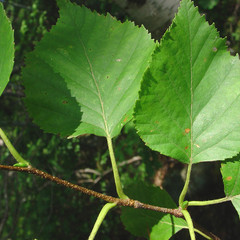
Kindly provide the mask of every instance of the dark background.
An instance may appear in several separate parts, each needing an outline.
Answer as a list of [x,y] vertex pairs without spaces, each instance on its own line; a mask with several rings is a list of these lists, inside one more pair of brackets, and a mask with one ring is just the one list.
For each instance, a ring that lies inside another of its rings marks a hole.
[[[55,24],[58,16],[58,10],[54,0],[8,0],[2,1],[13,26],[15,37],[15,63],[11,79],[1,98],[0,105],[0,124],[22,156],[30,161],[32,165],[51,174],[85,186],[94,190],[115,196],[114,184],[112,174],[105,174],[110,167],[106,143],[104,138],[89,135],[69,140],[45,133],[32,123],[24,106],[24,94],[21,75],[21,68],[24,64],[24,56],[34,48],[34,44]],[[72,240],[87,239],[98,214],[104,203],[97,199],[83,195],[30,175],[1,171],[0,176],[0,240],[8,240],[56,240]],[[171,195],[176,201],[183,185],[183,176],[187,166],[150,150],[142,143],[135,131],[133,126],[130,122],[122,131],[121,135],[114,140],[117,161],[125,164],[119,169],[123,185],[126,186],[132,182],[141,180],[167,189]],[[195,4],[199,6],[200,13],[206,13],[206,18],[210,23],[214,22],[222,37],[227,36],[227,43],[230,51],[234,55],[240,51],[240,8],[240,2],[236,0],[196,0]],[[230,202],[221,205],[197,208],[192,208],[190,212],[195,220],[203,226],[225,240],[239,239],[240,231],[239,217]],[[197,164],[193,169],[193,176],[190,188],[188,199],[203,200],[224,197],[223,185],[219,169],[220,163]],[[139,238],[133,236],[125,230],[120,220],[121,208],[115,208],[107,216],[97,235],[96,239],[111,240],[126,239],[130,240]],[[87,1],[74,1],[79,4],[83,3],[87,6],[101,13],[109,12],[120,20],[131,19],[127,12],[111,0],[89,0]],[[0,141],[0,163],[11,165],[15,162],[4,145]],[[189,239],[187,231],[182,231],[171,239]],[[144,4],[144,1],[128,0],[129,4]],[[138,161],[131,163],[132,157],[137,157]],[[99,174],[103,176],[97,181]]]

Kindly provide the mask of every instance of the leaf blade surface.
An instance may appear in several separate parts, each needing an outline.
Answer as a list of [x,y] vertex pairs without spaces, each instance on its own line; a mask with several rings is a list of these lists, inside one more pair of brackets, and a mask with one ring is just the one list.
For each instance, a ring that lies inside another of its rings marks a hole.
[[14,51],[14,39],[13,32],[10,21],[8,19],[3,8],[3,5],[0,1],[0,53],[0,72],[1,76],[0,77],[0,97],[4,90],[9,80],[10,75],[13,67]]
[[[135,209],[126,207],[122,207],[122,212],[121,219],[126,229],[134,235],[137,236],[144,237],[147,239],[155,240],[159,239],[163,240],[167,240],[173,235],[179,231],[183,228],[187,228],[186,222],[182,219],[174,217],[169,214],[165,214],[158,212],[151,211],[143,209]],[[170,208],[176,208],[176,205],[172,199],[167,192],[156,187],[147,186],[143,183],[139,182],[131,185],[125,190],[129,197],[133,199],[137,199],[142,202],[158,206]]]
[[240,155],[238,154],[237,156],[231,159],[224,161],[221,165],[221,172],[223,180],[224,185],[224,189],[226,196],[230,198],[232,203],[236,210],[240,218]]
[[140,135],[149,147],[162,153],[186,163],[192,162],[196,163],[204,161],[224,160],[235,155],[239,152],[240,148],[239,136],[240,132],[240,122],[236,119],[240,119],[240,113],[238,110],[240,106],[240,65],[238,57],[232,57],[226,49],[225,39],[220,38],[218,33],[213,25],[209,26],[204,17],[200,15],[190,0],[183,0],[180,5],[179,11],[174,20],[170,28],[165,34],[160,44],[155,51],[152,62],[144,76],[139,99],[135,108],[135,119],[136,127]]
[[[52,28],[51,32],[45,35],[34,51],[34,55],[43,61],[64,79],[68,88],[75,99],[81,107],[82,116],[81,121],[71,135],[76,136],[87,133],[91,133],[102,136],[109,136],[113,137],[117,135],[125,123],[131,119],[133,106],[137,97],[137,93],[140,87],[140,81],[144,72],[148,65],[155,44],[143,27],[139,28],[134,26],[132,22],[121,23],[117,21],[109,15],[105,16],[101,16],[87,9],[62,0],[58,1],[60,6],[60,17],[56,25]],[[30,89],[31,87],[30,79],[26,79],[26,87]],[[34,118],[38,119],[38,114]],[[39,120],[36,121],[41,125]]]

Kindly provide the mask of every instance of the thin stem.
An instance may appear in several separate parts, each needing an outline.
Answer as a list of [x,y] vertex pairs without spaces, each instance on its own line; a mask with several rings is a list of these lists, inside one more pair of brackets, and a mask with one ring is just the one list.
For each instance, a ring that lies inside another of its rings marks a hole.
[[112,140],[110,136],[107,136],[107,140],[109,152],[112,166],[114,178],[117,193],[119,197],[119,198],[124,199],[128,199],[128,196],[125,195],[123,191],[120,179],[118,170],[114,153],[112,142]]
[[94,240],[95,237],[105,217],[110,210],[111,209],[117,205],[116,203],[109,203],[105,204],[103,208],[101,210],[96,221],[89,237],[88,240]]
[[212,240],[212,238],[207,235],[199,230],[195,228],[194,227],[194,231],[201,235],[205,238],[209,240]]
[[220,238],[207,230],[201,226],[197,224],[197,223],[193,221],[194,229],[194,231],[201,235],[205,238],[209,240],[221,240]]
[[[175,209],[166,208],[147,204],[139,202],[138,200],[130,199],[121,199],[99,193],[94,191],[69,182],[67,181],[51,175],[40,170],[32,167],[30,165],[28,168],[24,167],[16,167],[12,166],[0,165],[0,169],[5,170],[11,171],[24,172],[29,174],[33,174],[45,179],[49,180],[65,187],[70,188],[74,190],[79,191],[83,193],[103,200],[117,205],[120,206],[125,206],[135,208],[146,209],[154,211],[161,212],[166,214],[170,214],[176,217],[181,218],[184,216],[182,212],[187,210],[181,210],[181,208]],[[199,232],[201,235],[206,234],[205,235],[210,237],[209,239],[219,240],[221,239],[199,226],[195,223],[194,222],[195,230],[195,231]]]
[[117,198],[100,193],[69,182],[67,181],[51,175],[38,169],[31,167],[31,166],[27,168],[25,167],[16,167],[12,166],[0,165],[0,169],[13,171],[24,172],[31,174],[33,174],[41,177],[42,178],[47,179],[58,184],[74,190],[79,191],[83,193],[103,200],[111,203],[115,203],[119,206],[125,206],[135,208],[146,209],[159,212],[168,213],[175,216],[175,217],[182,218],[183,216],[181,209],[174,209],[161,207],[147,204],[139,202],[139,201],[132,199],[123,199]]
[[[206,234],[205,232],[207,231],[203,232],[202,230],[195,227],[195,223],[194,225],[194,231],[199,234],[203,236],[205,238],[209,240],[220,240],[217,236],[216,239],[214,235],[213,235],[214,238],[212,238],[212,236],[209,236],[213,234],[208,232]],[[184,227],[184,229],[188,229],[188,227]],[[210,235],[207,235],[208,234]]]
[[188,202],[188,206],[204,206],[218,204],[226,202],[231,200],[233,198],[229,197],[223,197],[225,198],[213,199],[215,200],[199,201],[190,201]]
[[193,223],[190,215],[188,211],[186,210],[182,210],[182,212],[188,225],[190,235],[191,239],[192,240],[196,240],[194,229]]
[[7,137],[2,129],[0,127],[0,136],[9,150],[12,155],[18,163],[27,165],[27,166],[31,165],[24,159],[23,159],[11,143]]
[[184,186],[179,198],[179,206],[181,206],[185,199],[185,197],[187,193],[190,181],[191,172],[192,168],[192,162],[190,162],[188,166],[186,178]]

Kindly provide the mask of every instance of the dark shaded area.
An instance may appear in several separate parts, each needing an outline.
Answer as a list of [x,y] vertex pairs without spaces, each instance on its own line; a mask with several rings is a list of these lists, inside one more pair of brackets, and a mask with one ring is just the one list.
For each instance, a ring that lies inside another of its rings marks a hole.
[[[0,100],[0,124],[22,156],[30,161],[32,165],[64,179],[90,188],[94,190],[116,196],[112,174],[104,174],[110,167],[110,163],[105,138],[85,135],[79,138],[68,140],[44,133],[34,125],[29,117],[23,102],[24,95],[20,70],[24,63],[24,56],[34,48],[34,44],[55,24],[58,14],[55,1],[43,0],[5,0],[4,5],[15,31],[15,63],[11,79]],[[23,240],[30,239],[45,239],[72,240],[87,239],[98,214],[104,203],[98,200],[61,187],[32,176],[20,173],[0,172],[0,240],[13,239]],[[185,167],[180,163],[150,151],[141,141],[130,122],[115,141],[116,155],[119,163],[126,162],[120,169],[121,178],[125,186],[135,181],[143,181],[161,186],[163,185],[176,201],[183,186],[183,178]],[[231,203],[225,203],[220,205],[205,207],[196,207],[191,209],[191,213],[195,221],[225,240],[238,239],[240,234],[239,218]],[[202,2],[195,0],[199,5],[201,12],[205,14],[210,23],[214,22],[221,35],[227,37],[230,50],[234,54],[240,51],[240,12],[238,0],[219,0],[218,4],[210,10]],[[188,200],[205,200],[223,197],[224,195],[219,163],[195,164]],[[115,239],[141,240],[124,230],[120,220],[120,208],[115,208],[109,213],[100,230],[96,239]],[[122,9],[109,0],[75,0],[79,4],[83,4],[101,13],[109,12],[121,20],[128,18]],[[0,164],[11,164],[15,163],[9,153],[0,141]],[[170,239],[189,239],[188,232],[183,230]],[[135,156],[140,156],[142,160],[125,162]],[[134,1],[142,4],[143,1]],[[204,239],[198,236],[198,240]],[[96,183],[97,178],[101,179]]]
[[128,3],[131,4],[136,4],[140,6],[144,5],[146,2],[146,0],[128,0]]

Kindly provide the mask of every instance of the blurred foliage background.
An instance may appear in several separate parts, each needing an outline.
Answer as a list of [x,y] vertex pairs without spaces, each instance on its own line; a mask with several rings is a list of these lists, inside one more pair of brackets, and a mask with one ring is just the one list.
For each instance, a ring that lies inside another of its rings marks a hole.
[[[24,56],[34,48],[34,44],[55,24],[58,16],[58,9],[54,0],[2,0],[7,14],[13,25],[15,36],[15,63],[10,82],[0,99],[0,125],[24,158],[30,161],[33,166],[72,182],[77,183],[97,191],[116,196],[109,158],[105,139],[89,135],[69,140],[45,133],[32,123],[24,106],[24,90],[22,85],[21,68],[24,64]],[[104,203],[98,200],[59,186],[36,177],[21,173],[7,172],[1,171],[0,176],[0,240],[48,240],[53,239],[64,240],[69,239],[74,240],[87,239],[99,211]],[[182,188],[186,167],[182,164],[149,150],[143,143],[135,132],[133,124],[130,122],[123,130],[120,136],[114,140],[116,156],[123,185],[125,186],[135,181],[144,181],[165,188],[172,196],[176,200]],[[232,54],[240,53],[240,0],[195,0],[195,4],[199,6],[200,12],[205,14],[210,23],[214,22],[222,37],[227,36],[227,43]],[[193,218],[197,219],[199,223],[225,240],[237,239],[240,233],[240,228],[238,216],[229,202],[218,206],[205,207],[200,209],[192,209]],[[224,195],[222,182],[219,170],[220,163],[194,165],[192,182],[189,194],[189,199],[202,200],[220,197]],[[141,239],[130,235],[121,224],[119,216],[121,209],[115,208],[109,213],[98,234],[97,239],[109,240],[128,239]],[[110,0],[75,0],[79,4],[83,4],[101,13],[109,12],[120,20],[131,19],[124,10]],[[10,165],[15,163],[0,139],[0,163]],[[171,239],[188,239],[188,234],[184,230]],[[137,0],[129,0],[129,2],[140,2]]]

